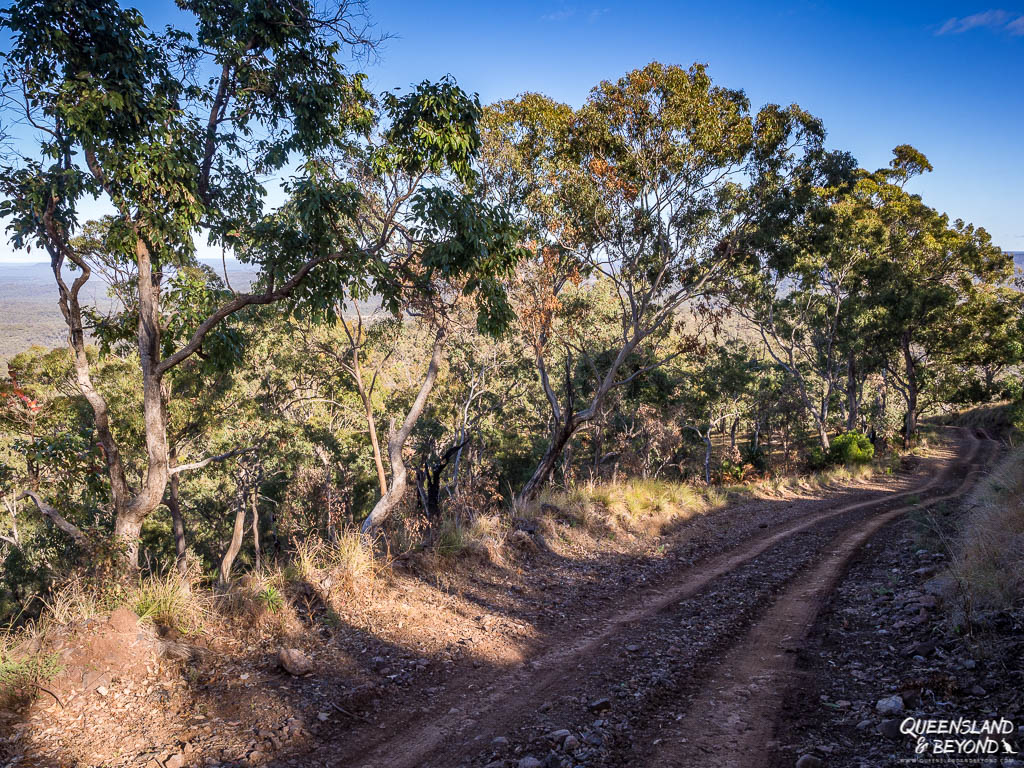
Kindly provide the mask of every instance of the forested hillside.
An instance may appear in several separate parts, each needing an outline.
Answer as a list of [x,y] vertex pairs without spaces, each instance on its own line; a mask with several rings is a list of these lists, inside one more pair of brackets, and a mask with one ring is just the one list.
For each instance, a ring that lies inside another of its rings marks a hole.
[[[9,151],[0,170],[0,212],[14,247],[46,255],[49,264],[0,268],[0,374],[1,615],[16,634],[127,606],[172,641],[230,630],[230,622],[281,621],[282,665],[301,682],[310,660],[288,649],[362,622],[363,654],[373,621],[404,622],[382,596],[398,570],[421,575],[401,610],[441,611],[427,594],[466,558],[499,570],[516,588],[482,587],[481,607],[443,608],[451,625],[537,586],[517,583],[519,563],[557,551],[583,593],[601,579],[633,579],[620,564],[637,557],[644,580],[661,578],[662,539],[741,500],[789,499],[741,510],[709,540],[687,532],[675,561],[768,528],[828,509],[823,493],[864,492],[836,510],[853,514],[889,491],[939,494],[921,508],[964,492],[990,443],[988,432],[945,433],[927,425],[979,404],[996,408],[1007,440],[1024,428],[1024,308],[1019,271],[983,226],[936,209],[907,186],[933,168],[924,153],[893,136],[890,164],[870,169],[828,140],[827,125],[797,104],[752,104],[738,82],[718,83],[706,66],[655,62],[597,83],[578,108],[534,92],[486,105],[450,78],[375,95],[348,62],[377,43],[343,3],[331,12],[307,2],[182,3],[189,24],[166,30],[111,0],[83,3],[19,0],[4,11],[6,108],[39,128]],[[748,578],[750,601],[779,593],[802,560],[791,553]],[[587,765],[625,755],[608,725],[593,725]],[[16,696],[60,673],[9,667]],[[95,197],[112,211],[96,221],[79,213]],[[591,579],[603,546],[622,558]],[[196,258],[208,245],[225,251],[231,266]],[[267,745],[244,749],[250,765],[266,759]],[[320,722],[351,711],[321,703]],[[388,640],[411,655],[420,637]],[[403,680],[391,656],[376,666]],[[586,704],[597,716],[613,705]]]

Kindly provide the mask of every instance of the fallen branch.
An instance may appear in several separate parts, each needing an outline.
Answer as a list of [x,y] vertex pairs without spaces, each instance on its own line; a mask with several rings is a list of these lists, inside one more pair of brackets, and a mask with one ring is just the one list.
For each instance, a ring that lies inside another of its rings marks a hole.
[[53,697],[62,710],[66,708],[60,699],[54,692],[38,683],[32,683],[37,688]]
[[351,712],[337,704],[332,702],[329,702],[331,706],[340,712],[352,718],[357,719],[366,723],[370,723],[370,720],[363,716]]

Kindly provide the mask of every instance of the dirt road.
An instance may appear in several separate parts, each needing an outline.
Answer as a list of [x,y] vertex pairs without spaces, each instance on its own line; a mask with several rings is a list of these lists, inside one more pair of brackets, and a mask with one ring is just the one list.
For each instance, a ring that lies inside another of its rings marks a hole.
[[508,653],[501,664],[475,665],[441,688],[408,691],[402,701],[388,702],[383,717],[372,723],[353,717],[327,735],[307,757],[325,765],[400,768],[418,766],[534,766],[686,765],[759,766],[791,668],[794,653],[852,554],[880,528],[909,510],[954,499],[968,488],[997,447],[992,442],[965,431],[951,441],[951,449],[920,463],[915,472],[893,479],[887,490],[845,495],[838,505],[815,505],[809,512],[754,529],[752,534],[649,580],[637,573],[640,589],[609,585],[616,592],[606,605],[576,605],[563,631],[550,632],[537,647]]

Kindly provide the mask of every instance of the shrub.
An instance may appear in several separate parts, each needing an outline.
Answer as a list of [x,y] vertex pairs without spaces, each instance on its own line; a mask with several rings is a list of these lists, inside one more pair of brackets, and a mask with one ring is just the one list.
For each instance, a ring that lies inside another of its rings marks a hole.
[[720,467],[720,475],[723,482],[728,483],[740,483],[744,481],[748,473],[753,467],[742,462],[735,462],[728,458],[724,458],[721,462]]
[[831,462],[831,454],[826,455],[822,449],[818,446],[814,445],[807,450],[806,459],[806,465],[809,470],[817,472],[823,470],[829,466]]
[[747,446],[741,450],[741,459],[744,464],[749,464],[758,472],[765,472],[768,468],[768,457],[763,449],[760,445],[757,447]]
[[283,606],[283,598],[280,592],[274,586],[270,585],[259,592],[256,596],[257,601],[271,614],[275,614],[279,612]]
[[838,435],[832,442],[828,457],[831,463],[849,465],[870,463],[874,456],[874,447],[866,436],[858,432],[851,432]]

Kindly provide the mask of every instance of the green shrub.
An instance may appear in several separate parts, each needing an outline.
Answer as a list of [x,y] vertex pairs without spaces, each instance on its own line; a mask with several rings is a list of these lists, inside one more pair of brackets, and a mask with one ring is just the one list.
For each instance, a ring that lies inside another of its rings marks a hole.
[[760,445],[756,448],[750,446],[741,449],[741,454],[742,462],[751,465],[757,472],[765,472],[768,468],[768,458],[764,450]]
[[818,446],[814,445],[807,450],[806,457],[806,465],[809,470],[816,472],[826,469],[831,463],[831,454],[826,455],[822,449]]
[[866,436],[858,432],[850,432],[839,435],[832,441],[828,457],[831,463],[848,465],[855,464],[867,464],[874,458],[874,447]]
[[267,586],[256,595],[256,598],[270,614],[277,614],[283,606],[283,598],[280,592],[273,586]]
[[738,463],[734,462],[727,458],[725,458],[721,461],[720,472],[723,482],[740,483],[744,478],[745,472],[745,468],[742,462]]

